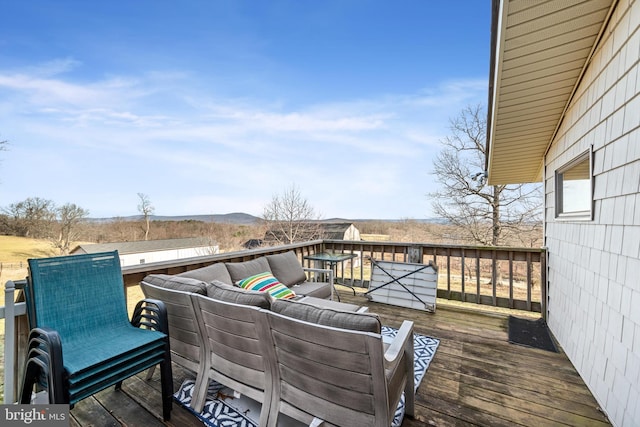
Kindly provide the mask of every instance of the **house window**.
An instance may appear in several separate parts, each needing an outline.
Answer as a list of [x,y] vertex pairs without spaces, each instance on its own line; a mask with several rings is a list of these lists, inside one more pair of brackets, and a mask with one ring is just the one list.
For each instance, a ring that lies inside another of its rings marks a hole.
[[591,150],[585,152],[561,168],[556,171],[555,181],[556,185],[555,191],[556,195],[556,218],[562,219],[583,220],[591,220],[593,200],[591,164]]

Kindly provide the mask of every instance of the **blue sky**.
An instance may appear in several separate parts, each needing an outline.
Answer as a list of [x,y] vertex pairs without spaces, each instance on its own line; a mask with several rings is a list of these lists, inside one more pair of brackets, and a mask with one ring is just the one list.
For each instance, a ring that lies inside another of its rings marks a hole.
[[7,151],[0,152],[0,208],[33,196],[49,199],[60,205],[70,202],[87,209],[92,217],[137,215],[138,193],[148,194],[157,215],[214,214],[244,212],[259,216],[273,197],[294,185],[323,218],[419,219],[433,216],[427,193],[437,190],[431,171],[435,155],[442,149],[439,141],[449,134],[449,121],[467,105],[487,104],[490,30],[490,0],[426,1],[339,0],[335,1],[175,1],[153,0],[100,2],[35,0],[2,2],[0,34],[0,139],[8,141]]

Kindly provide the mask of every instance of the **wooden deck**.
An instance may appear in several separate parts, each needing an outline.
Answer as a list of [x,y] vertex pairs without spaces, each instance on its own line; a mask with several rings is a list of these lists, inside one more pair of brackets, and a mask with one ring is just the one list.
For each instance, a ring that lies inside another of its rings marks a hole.
[[[434,359],[418,390],[416,398],[416,419],[404,419],[403,427],[428,425],[443,426],[513,426],[550,425],[599,426],[610,425],[589,391],[565,355],[509,344],[507,340],[507,314],[487,314],[440,304],[434,314],[369,302],[362,296],[351,296],[350,290],[341,293],[342,301],[369,306],[370,311],[381,315],[384,324],[398,327],[403,319],[414,320],[416,332],[438,338],[441,342]],[[71,412],[72,426],[202,426],[194,415],[175,404],[170,422],[162,423],[159,393],[159,375],[157,371],[152,380],[146,381],[142,375],[126,380],[118,393],[111,388],[78,403]],[[174,365],[175,388],[179,386],[188,373]]]

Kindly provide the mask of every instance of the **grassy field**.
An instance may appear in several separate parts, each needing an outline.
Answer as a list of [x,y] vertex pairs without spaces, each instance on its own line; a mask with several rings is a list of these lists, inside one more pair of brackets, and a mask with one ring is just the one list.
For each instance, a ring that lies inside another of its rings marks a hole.
[[4,283],[8,280],[12,280],[25,279],[27,270],[26,265],[28,258],[48,257],[56,255],[57,251],[48,240],[42,240],[11,236],[0,236],[0,281],[4,290]]

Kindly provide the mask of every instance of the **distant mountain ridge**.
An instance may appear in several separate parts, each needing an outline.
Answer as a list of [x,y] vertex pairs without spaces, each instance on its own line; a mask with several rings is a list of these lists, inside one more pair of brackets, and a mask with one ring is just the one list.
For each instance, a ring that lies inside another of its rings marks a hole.
[[[239,212],[223,214],[182,215],[178,216],[165,216],[153,215],[150,217],[151,221],[193,221],[210,222],[245,225],[251,225],[262,221],[262,218],[245,213]],[[394,222],[399,222],[407,220],[422,223],[430,223],[445,224],[448,222],[442,218],[406,219],[356,219],[333,218],[320,220],[323,222],[366,222],[371,221]],[[88,218],[88,222],[108,222],[117,220],[128,221],[139,221],[143,220],[143,215],[131,215],[133,216],[104,218]]]
[[[176,216],[170,216],[150,215],[150,221],[192,221],[211,222],[235,224],[254,224],[262,220],[260,218],[246,213],[234,212],[236,213],[220,214],[184,215]],[[88,221],[93,222],[107,222],[116,220],[131,221],[139,221],[145,218],[141,215],[131,215],[133,216],[105,218],[89,218]]]

